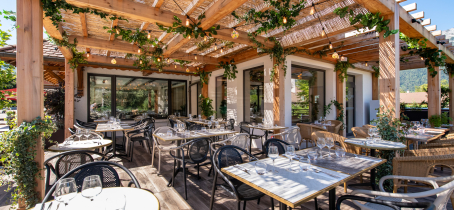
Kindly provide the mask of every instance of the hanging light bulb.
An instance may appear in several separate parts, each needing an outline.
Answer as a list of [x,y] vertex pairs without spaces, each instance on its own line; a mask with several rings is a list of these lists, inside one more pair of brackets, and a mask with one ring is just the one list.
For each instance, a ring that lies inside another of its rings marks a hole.
[[287,19],[284,15],[283,19],[283,23],[286,24],[287,23]]
[[189,26],[189,16],[187,16],[186,22],[186,26]]
[[114,57],[111,61],[112,64],[116,64],[116,61]]
[[177,65],[175,65],[174,67],[176,70],[177,66]]
[[195,60],[197,60],[197,56],[198,55],[194,54],[195,56]]
[[221,53],[223,53],[223,47],[221,47]]
[[151,34],[149,30],[148,33],[147,38],[150,39],[151,38]]
[[204,40],[206,43],[207,39],[207,35],[204,36]]
[[139,60],[139,64],[142,64],[142,60]]
[[138,53],[141,53],[141,50],[139,46]]
[[120,30],[116,27],[118,26],[115,26],[116,32],[118,35],[120,32]]
[[90,56],[90,52],[87,52],[87,58],[91,57]]
[[423,60],[425,59],[421,56],[421,58],[419,59]]
[[312,6],[310,11],[310,15],[314,15],[315,11],[315,6],[312,2]]
[[324,30],[324,26],[322,29],[321,35],[323,38],[326,34]]
[[161,58],[159,56],[157,59],[158,62],[161,62]]
[[365,64],[366,68],[368,66],[368,62],[366,60]]
[[341,61],[344,60],[344,56],[342,54],[340,58]]
[[189,72],[190,71],[188,67],[186,68],[186,72]]
[[332,50],[333,48],[333,46],[331,42],[329,42],[329,49]]
[[231,36],[233,39],[237,39],[239,37],[239,33],[240,32],[236,31],[236,27],[233,27],[232,34],[231,32]]
[[191,39],[191,35],[188,35],[188,39]]
[[168,57],[167,62],[168,63],[170,63],[170,59]]
[[215,50],[216,52],[217,48],[217,44],[215,43],[214,51]]
[[332,56],[332,58],[337,59],[339,58],[339,56],[337,52],[335,50]]

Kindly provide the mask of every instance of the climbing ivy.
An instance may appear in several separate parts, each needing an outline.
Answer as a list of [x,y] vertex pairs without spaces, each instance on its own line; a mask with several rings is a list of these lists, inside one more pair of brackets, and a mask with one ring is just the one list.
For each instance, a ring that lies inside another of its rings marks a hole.
[[348,77],[347,72],[348,68],[355,68],[355,66],[347,61],[348,62],[343,62],[339,60],[338,59],[336,65],[335,63],[335,67],[334,71],[337,72],[339,71],[340,73],[338,77],[343,83],[347,78]]
[[204,13],[203,13],[197,17],[197,23],[193,23],[192,21],[188,21],[190,22],[189,26],[183,25],[182,20],[176,16],[173,17],[175,21],[172,26],[167,27],[158,23],[155,24],[162,30],[168,33],[178,33],[182,34],[184,38],[191,37],[193,37],[197,39],[199,36],[202,37],[208,36],[217,35],[217,31],[215,31],[220,29],[220,25],[214,26],[211,27],[205,30],[202,29],[200,25],[201,25],[202,20],[206,17]]
[[68,36],[67,37],[66,32],[62,32],[62,39],[57,39],[49,36],[49,41],[60,47],[65,47],[69,49],[70,49],[73,54],[72,58],[68,60],[68,64],[70,64],[70,68],[74,70],[80,65],[78,64],[87,64],[86,57],[85,57],[83,52],[78,52],[77,48],[77,40],[75,37],[72,44],[71,42],[70,44]]
[[444,72],[449,75],[454,75],[454,64],[452,63],[446,63],[445,66]]
[[223,68],[224,70],[224,78],[225,76],[228,80],[232,80],[236,78],[236,73],[238,73],[236,64],[235,63],[234,59],[233,59],[229,62],[220,61],[219,64],[218,68]]
[[194,74],[198,74],[200,78],[201,86],[203,89],[203,84],[208,85],[209,77],[211,76],[211,72],[207,72],[202,69],[198,68],[197,69],[195,73],[194,71]]
[[372,68],[374,71],[373,75],[375,76],[373,77],[379,78],[380,72],[379,71],[379,67],[375,66],[372,66]]
[[344,124],[344,111],[343,104],[339,102],[336,100],[331,100],[329,104],[325,105],[324,108],[323,113],[325,117],[330,113],[332,105],[334,105],[337,110],[339,110],[339,113],[337,117],[336,116],[336,120],[341,121],[342,123],[341,129],[344,130],[346,128]]
[[404,50],[411,49],[426,48],[427,46],[426,42],[429,40],[425,38],[423,39],[415,38],[411,38],[402,33],[400,33],[399,36],[399,38],[407,43],[407,46],[401,46],[401,49]]

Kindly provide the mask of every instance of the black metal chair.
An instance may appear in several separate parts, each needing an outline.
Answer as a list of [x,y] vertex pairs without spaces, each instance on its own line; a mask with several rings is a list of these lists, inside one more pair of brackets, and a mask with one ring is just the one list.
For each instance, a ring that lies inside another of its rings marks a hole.
[[76,124],[82,127],[89,129],[96,129],[96,127],[97,125],[93,123],[90,123],[84,122],[80,120],[76,119]]
[[176,122],[175,120],[169,118],[170,125],[171,129],[172,127],[173,129]]
[[152,116],[149,123],[151,126],[152,124],[152,129],[153,131],[156,130],[156,124],[155,126],[156,122],[155,120]]
[[[209,138],[199,138],[188,142],[174,149],[169,152],[174,159],[174,171],[171,186],[174,184],[176,171],[177,161],[181,161],[182,165],[184,182],[185,198],[187,201],[187,189],[186,184],[187,172],[186,164],[197,164],[197,176],[200,180],[199,172],[200,164],[208,159],[209,147],[210,142]],[[180,152],[181,157],[176,156],[177,152]],[[173,155],[172,151],[176,152]]]
[[422,208],[425,210],[434,210],[436,209],[433,203],[427,202],[419,202],[415,203],[407,202],[403,202],[389,201],[371,198],[352,195],[345,195],[340,197],[339,197],[336,204],[336,210],[340,210],[340,207],[343,201],[348,200],[362,201],[365,202],[372,203],[376,204],[380,206],[380,209],[392,209],[399,210],[402,208],[418,209]]
[[[46,168],[45,191],[47,193],[52,186],[50,178],[52,174],[56,177],[55,180],[57,180],[64,175],[73,169],[77,167],[90,162],[94,162],[94,159],[92,155],[96,155],[100,156],[101,160],[106,159],[106,156],[103,154],[98,152],[87,150],[82,150],[78,151],[70,151],[61,153],[51,157],[44,161],[44,165]],[[51,161],[55,160],[56,158],[55,167],[52,165]]]
[[[236,179],[225,174],[221,172],[221,168],[228,167],[234,165],[243,163],[243,159],[241,154],[247,154],[250,160],[259,160],[251,154],[245,150],[239,147],[231,145],[227,145],[218,149],[212,157],[213,168],[215,168],[215,173],[212,190],[211,197],[210,206],[210,210],[213,209],[215,191],[219,186],[234,196],[237,200],[238,210],[240,210],[241,206],[241,201],[244,201],[243,209],[247,208],[246,207],[246,202],[250,200],[260,200],[265,194]],[[217,184],[218,174],[225,181],[221,184]],[[274,202],[272,198],[271,200],[272,207],[274,207]]]
[[234,129],[235,120],[233,119],[229,119],[229,124],[227,124],[225,125],[225,129],[228,129],[233,131]]
[[[98,175],[100,176],[103,188],[116,187],[121,187],[120,179],[116,170],[114,167],[121,169],[127,173],[131,179],[130,184],[129,182],[128,187],[130,187],[134,184],[136,188],[140,188],[140,185],[135,176],[126,168],[118,163],[106,161],[100,161],[96,162],[93,162],[85,164],[73,169],[64,175],[59,179],[62,179],[71,177],[75,178],[78,189],[81,189],[82,184],[85,177],[93,175]],[[45,197],[42,203],[47,202],[51,198],[54,191],[56,187],[56,184],[53,184],[52,188],[47,192]],[[43,204],[41,209],[44,209],[45,205]]]
[[286,149],[285,148],[286,145],[291,145],[286,142],[279,139],[277,139],[271,138],[273,139],[268,139],[264,144],[266,155],[268,155],[269,146],[277,146],[279,153],[279,155],[284,154]]
[[252,125],[248,122],[241,122],[240,125],[240,133],[247,133],[249,136],[250,140],[249,147],[249,151],[252,152],[251,150],[252,140],[255,139],[260,139],[260,142],[262,142],[262,137],[264,137],[264,135],[255,135],[253,134],[253,130],[250,130],[252,129],[246,126],[248,125]]
[[[129,147],[130,161],[131,163],[133,159],[134,143],[137,142],[141,142],[146,141],[148,145],[147,145],[149,149],[150,154],[151,154],[152,134],[153,134],[152,125],[150,124],[145,127],[146,128],[141,129],[137,129],[129,132],[127,134],[130,142],[129,143]],[[142,134],[144,135],[139,135]]]
[[68,127],[68,129],[72,136],[73,135],[76,133],[76,129],[74,128]]
[[187,130],[193,131],[196,130],[201,130],[202,126],[203,125],[197,124],[193,123],[195,124],[193,124],[188,127],[187,126]]

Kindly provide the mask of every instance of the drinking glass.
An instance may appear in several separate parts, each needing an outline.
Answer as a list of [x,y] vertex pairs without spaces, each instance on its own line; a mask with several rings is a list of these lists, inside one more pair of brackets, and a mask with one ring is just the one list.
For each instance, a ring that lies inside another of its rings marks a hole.
[[325,138],[325,143],[329,150],[329,153],[328,158],[331,158],[330,151],[331,148],[335,146],[334,143],[334,141],[332,137],[327,137],[329,138]]
[[54,194],[55,198],[56,201],[62,203],[66,206],[70,200],[72,200],[77,194],[77,186],[74,178],[66,178],[58,181]]
[[91,131],[89,129],[85,129],[84,135],[86,138],[86,140],[88,140],[91,134]]
[[255,164],[255,169],[257,174],[260,175],[264,175],[266,174],[267,164],[265,162],[261,161],[257,161]]
[[318,153],[315,151],[310,151],[309,153],[308,151],[308,156],[310,167],[311,169],[312,167],[312,163],[315,162],[318,157]]
[[296,172],[296,170],[293,170],[292,167],[292,161],[294,156],[295,158],[295,149],[293,145],[288,145],[286,146],[286,150],[285,154],[290,160],[290,166],[287,170],[287,171],[292,172]]
[[216,130],[219,131],[221,126],[222,125],[217,124],[216,126]]
[[82,186],[82,190],[81,195],[86,198],[91,199],[92,202],[93,200],[93,198],[100,194],[102,191],[102,185],[101,180],[99,175],[92,175],[84,178]]
[[106,206],[105,210],[124,210],[126,205],[126,195],[122,194],[112,194],[114,195],[110,195],[106,200]]
[[167,136],[170,137],[172,136],[172,131],[170,130],[167,131]]
[[220,128],[220,132],[224,132],[226,130],[224,128]]
[[335,151],[337,157],[342,158],[345,156],[345,149],[341,147],[337,147]]
[[78,137],[79,142],[80,141],[82,136],[83,136],[84,131],[81,129],[77,129],[76,131],[76,135],[75,133],[76,137]]
[[203,127],[201,128],[201,132],[206,133],[206,129],[207,128]]
[[262,124],[265,124],[265,118],[262,118]]
[[201,115],[198,115],[198,118],[200,122],[201,120]]
[[212,123],[212,121],[208,121],[208,128],[211,129]]
[[305,159],[301,158],[299,161],[299,166],[302,172],[307,172],[310,168],[310,163],[309,159]]
[[317,147],[321,148],[320,149],[320,158],[323,159],[322,152],[322,147],[323,149],[326,145],[325,138],[323,138],[319,137],[316,143]]
[[270,173],[275,174],[279,173],[279,171],[275,169],[275,164],[274,166],[275,159],[277,159],[279,155],[279,152],[277,146],[270,146],[268,151],[268,155],[273,161],[273,169],[269,171]]

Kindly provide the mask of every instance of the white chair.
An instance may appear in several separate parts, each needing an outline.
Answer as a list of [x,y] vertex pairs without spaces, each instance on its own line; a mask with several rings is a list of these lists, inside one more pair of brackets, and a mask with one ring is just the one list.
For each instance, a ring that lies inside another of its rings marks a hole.
[[294,145],[295,149],[300,149],[299,147],[301,140],[300,128],[297,126],[293,126],[288,129],[282,132],[277,134],[273,134],[274,137],[280,136],[282,140],[291,145]]
[[[424,198],[436,195],[436,199],[433,203],[437,210],[445,210],[449,199],[454,189],[454,176],[444,177],[417,177],[405,176],[389,175],[381,178],[379,183],[379,187],[381,191],[359,190],[355,190],[351,192],[352,195],[363,194],[374,196],[376,200],[396,202],[406,202],[417,203],[416,198]],[[422,192],[414,193],[393,193],[385,192],[383,186],[383,182],[390,179],[394,179],[407,180],[427,183],[432,185],[434,189]],[[382,205],[374,203],[360,203],[354,200],[353,202],[359,207],[363,210],[380,209],[392,209]],[[438,186],[437,182],[448,182],[446,181],[451,181],[443,186]]]
[[[156,138],[153,135],[153,145],[152,160],[151,165],[153,166],[155,154],[155,150],[158,149],[159,152],[158,157],[158,174],[160,174],[161,158],[161,151],[167,152],[168,151],[174,150],[177,146],[175,141],[161,141],[160,139]],[[166,126],[164,127],[158,127],[154,132],[154,134],[162,133],[167,134],[167,131],[173,129],[170,127]]]
[[248,150],[249,146],[249,135],[245,133],[240,133],[222,141],[215,142],[211,143],[211,148],[214,153],[217,149],[218,148],[227,145],[226,143],[229,142],[233,145],[245,150],[249,152]]

